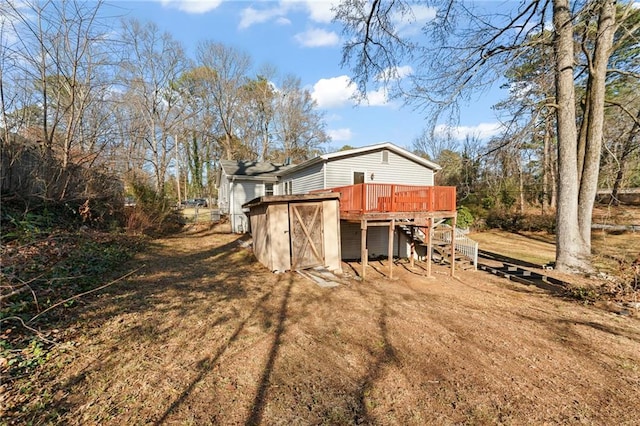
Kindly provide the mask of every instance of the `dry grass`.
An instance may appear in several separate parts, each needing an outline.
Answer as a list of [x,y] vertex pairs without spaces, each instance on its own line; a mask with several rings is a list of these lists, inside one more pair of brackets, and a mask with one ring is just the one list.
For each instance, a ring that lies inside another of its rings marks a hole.
[[[524,232],[517,234],[504,231],[493,230],[485,232],[471,233],[469,237],[480,243],[480,248],[535,264],[541,265],[553,262],[555,258],[555,235],[541,232]],[[613,232],[602,230],[593,230],[592,235],[592,249],[594,266],[598,272],[602,272],[630,280],[630,265],[640,254],[640,234],[631,231],[623,232]],[[622,209],[616,214],[611,213],[610,220],[615,224],[640,224],[640,209]],[[594,216],[601,219],[602,215],[599,209]]]
[[544,233],[538,233],[516,234],[504,231],[493,230],[485,232],[477,233],[472,233],[468,236],[478,242],[481,249],[485,249],[503,255],[540,265],[553,262],[555,258],[555,246],[553,242],[555,236]]
[[[293,273],[276,275],[266,271],[240,243],[242,239],[218,229],[194,228],[175,237],[160,240],[131,267],[147,266],[127,282],[115,285],[83,308],[73,336],[56,352],[55,361],[40,377],[16,383],[4,400],[6,423],[121,424],[494,424],[586,423],[591,424],[638,424],[640,415],[640,319],[630,316],[624,317],[562,299],[480,272],[460,272],[455,279],[447,276],[448,269],[434,266],[435,278],[426,278],[421,264],[413,269],[399,261],[392,281],[386,278],[387,265],[373,261],[366,283],[356,279],[360,264],[346,264],[341,286],[326,290]],[[28,383],[32,385],[30,392],[18,391]]]
[[593,223],[602,224],[629,225],[640,225],[640,206],[618,206],[620,207],[601,205],[595,205],[593,212]]
[[198,207],[197,209],[194,207],[187,207],[180,209],[180,214],[184,217],[185,221],[190,222],[211,222],[212,218],[211,213],[214,210],[206,207]]

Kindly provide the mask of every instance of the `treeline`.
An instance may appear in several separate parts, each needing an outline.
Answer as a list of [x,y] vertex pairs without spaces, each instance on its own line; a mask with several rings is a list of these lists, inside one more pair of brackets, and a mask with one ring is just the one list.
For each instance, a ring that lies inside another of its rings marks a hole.
[[[504,67],[503,73],[510,96],[493,107],[501,118],[503,131],[484,145],[473,136],[459,142],[452,135],[442,134],[434,136],[427,132],[414,141],[414,149],[442,165],[443,169],[439,174],[439,184],[457,186],[462,203],[488,209],[497,207],[522,211],[534,205],[544,213],[555,209],[557,201],[558,173],[558,140],[556,120],[556,83],[554,77],[554,34],[551,29],[528,34],[522,44],[528,46]],[[620,5],[617,9],[617,25],[608,62],[605,82],[602,139],[602,149],[594,152],[599,156],[598,188],[611,189],[613,203],[618,204],[618,190],[640,187],[640,10]],[[590,54],[598,40],[598,9],[585,7],[583,13],[577,15],[573,38],[576,49],[574,74],[577,132],[578,170],[583,170],[587,143],[594,120],[590,106],[594,101],[594,94],[590,87],[593,83],[590,73],[594,66],[594,57]],[[590,176],[579,176],[583,183]]]
[[310,94],[295,76],[280,76],[275,68],[264,66],[256,70],[249,55],[235,48],[209,40],[201,41],[196,47],[193,57],[188,56],[183,45],[154,24],[107,16],[103,1],[87,2],[72,0],[26,2],[10,0],[0,5],[3,18],[0,31],[0,125],[4,142],[14,141],[16,135],[36,142],[43,157],[56,156],[63,169],[79,166],[105,170],[127,181],[146,184],[162,198],[168,195],[179,198],[212,195],[215,172],[220,159],[286,160],[300,161],[320,153],[328,139],[323,118]]

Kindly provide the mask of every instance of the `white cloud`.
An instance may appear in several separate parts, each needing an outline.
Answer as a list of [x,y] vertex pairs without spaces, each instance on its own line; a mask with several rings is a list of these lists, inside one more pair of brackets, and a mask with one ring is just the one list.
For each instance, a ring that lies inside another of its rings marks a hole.
[[274,18],[280,18],[281,12],[279,9],[263,9],[259,10],[252,7],[248,7],[241,11],[241,19],[239,25],[239,29],[244,29],[249,27],[255,24],[262,23],[266,22]]
[[307,14],[310,20],[317,23],[327,24],[332,21],[334,14],[331,9],[336,2],[332,0],[282,0],[276,3],[264,1],[259,3],[263,5],[267,4],[268,6],[264,8],[257,9],[253,7],[248,7],[241,12],[241,21],[239,28],[243,29],[255,24],[265,23],[274,20],[280,24],[284,21],[291,23],[287,16],[290,12],[301,11]]
[[472,137],[476,137],[482,140],[486,140],[498,135],[504,131],[504,127],[501,123],[496,122],[492,123],[483,123],[473,126],[457,126],[453,127],[448,125],[442,124],[436,126],[434,133],[437,135],[447,136],[449,135],[453,138],[459,140],[464,140],[467,136]]
[[284,17],[280,17],[275,20],[276,24],[281,25],[291,25],[292,23],[288,18]]
[[334,16],[334,12],[330,9],[334,6],[335,2],[327,1],[308,0],[305,2],[309,11],[309,15],[312,20],[319,23],[330,23]]
[[437,12],[437,8],[423,5],[414,5],[411,6],[412,17],[411,14],[406,15],[396,14],[393,18],[393,22],[398,32],[405,36],[417,35],[427,22],[434,19]]
[[353,135],[353,133],[351,129],[347,128],[339,128],[341,129],[336,129],[328,130],[328,134],[330,138],[334,141],[348,141],[352,139]]
[[166,7],[174,8],[187,13],[200,14],[208,12],[217,8],[221,4],[223,0],[160,0],[161,4]]
[[339,44],[339,36],[334,32],[327,31],[323,29],[315,28],[297,34],[293,37],[303,46],[308,47],[314,47],[333,46]]
[[[312,96],[320,108],[337,108],[349,105],[356,105],[357,88],[350,78],[345,75],[341,76],[325,79],[321,79],[313,85]],[[385,88],[381,88],[375,91],[367,93],[366,99],[363,100],[362,106],[389,106],[388,92]]]
[[350,78],[346,75],[325,79],[321,79],[313,85],[312,98],[315,100],[320,108],[326,108],[341,107],[351,103],[353,103],[353,97],[356,91],[356,87],[352,83]]
[[376,78],[381,81],[392,80],[398,80],[410,75],[413,74],[413,67],[406,65],[408,66],[402,66],[398,67],[388,68],[382,71]]
[[375,91],[367,93],[367,97],[366,101],[369,106],[384,106],[389,104],[388,94],[387,90],[383,87]]

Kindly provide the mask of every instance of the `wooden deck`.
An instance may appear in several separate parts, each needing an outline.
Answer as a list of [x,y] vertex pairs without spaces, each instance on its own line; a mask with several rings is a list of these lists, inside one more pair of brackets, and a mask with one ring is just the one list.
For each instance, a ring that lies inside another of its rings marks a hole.
[[331,188],[323,191],[337,192],[341,194],[340,201],[340,214],[343,219],[355,219],[365,216],[372,218],[381,218],[430,217],[438,216],[445,217],[455,216],[456,210],[456,188],[440,186],[420,186],[366,183],[347,186]]
[[[455,242],[454,233],[457,216],[456,203],[456,187],[432,186],[417,186],[390,184],[364,183],[321,190],[312,192],[335,192],[340,193],[340,219],[345,221],[360,222],[361,234],[361,245],[362,279],[366,277],[368,253],[367,244],[367,229],[372,226],[388,226],[388,233],[389,277],[393,278],[393,252],[394,230],[397,224],[410,227],[413,241],[414,228],[421,228],[427,237],[427,253],[432,253],[431,231],[439,219],[451,219],[452,223],[451,240],[451,258],[455,260]],[[414,243],[412,240],[410,259],[412,268],[414,259]],[[427,275],[431,277],[431,261],[430,256],[427,265]],[[453,277],[455,262],[451,262],[451,274]]]

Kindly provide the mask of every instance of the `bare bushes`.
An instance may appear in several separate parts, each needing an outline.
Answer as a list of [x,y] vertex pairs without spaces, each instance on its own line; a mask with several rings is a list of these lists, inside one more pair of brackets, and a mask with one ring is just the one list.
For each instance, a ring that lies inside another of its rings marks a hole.
[[127,185],[134,201],[130,206],[125,207],[124,213],[127,232],[137,234],[149,234],[153,235],[164,234],[177,231],[184,225],[182,217],[176,210],[171,202],[167,197],[160,194],[148,183],[138,177],[133,177]]
[[546,232],[552,235],[555,231],[556,222],[554,215],[544,214],[517,213],[504,210],[492,210],[487,213],[485,221],[486,227],[490,229],[499,229],[511,232],[519,232],[523,231],[530,232]]
[[81,164],[69,163],[64,167],[54,151],[42,145],[14,135],[12,139],[1,143],[2,153],[1,184],[2,194],[5,196],[45,201],[55,201],[66,202],[74,200],[99,199],[107,201],[115,205],[123,205],[123,184],[121,180],[111,173],[104,167],[93,164],[91,168]]

